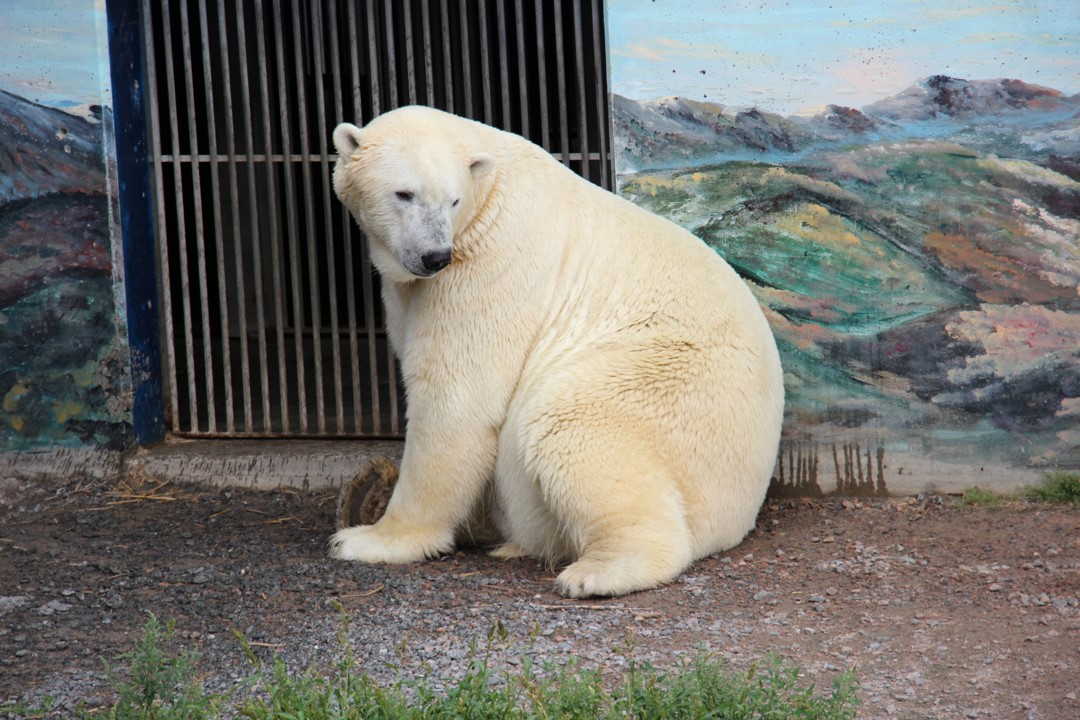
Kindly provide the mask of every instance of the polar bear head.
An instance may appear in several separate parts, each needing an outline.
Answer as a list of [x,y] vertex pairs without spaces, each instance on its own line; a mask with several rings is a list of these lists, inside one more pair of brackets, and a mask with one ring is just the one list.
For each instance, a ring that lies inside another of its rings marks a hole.
[[333,175],[334,190],[369,238],[373,263],[385,279],[400,283],[433,276],[454,260],[455,239],[470,222],[490,191],[494,158],[480,147],[479,124],[430,108],[406,107],[381,115],[363,128],[344,122],[333,132],[333,141],[339,156]]

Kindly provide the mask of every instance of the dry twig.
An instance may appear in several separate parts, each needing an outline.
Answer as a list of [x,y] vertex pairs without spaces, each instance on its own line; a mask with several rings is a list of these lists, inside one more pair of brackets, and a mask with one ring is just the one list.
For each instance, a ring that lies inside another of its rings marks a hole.
[[347,598],[362,598],[374,595],[382,591],[385,587],[385,585],[380,583],[379,585],[365,592],[343,594],[339,596],[339,600]]

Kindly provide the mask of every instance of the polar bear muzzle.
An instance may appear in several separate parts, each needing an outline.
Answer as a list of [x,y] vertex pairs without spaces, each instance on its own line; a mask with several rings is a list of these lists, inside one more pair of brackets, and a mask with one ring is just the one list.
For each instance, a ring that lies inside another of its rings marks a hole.
[[426,253],[421,256],[421,263],[424,270],[429,274],[434,274],[441,270],[450,264],[452,257],[452,250],[449,248],[442,248]]

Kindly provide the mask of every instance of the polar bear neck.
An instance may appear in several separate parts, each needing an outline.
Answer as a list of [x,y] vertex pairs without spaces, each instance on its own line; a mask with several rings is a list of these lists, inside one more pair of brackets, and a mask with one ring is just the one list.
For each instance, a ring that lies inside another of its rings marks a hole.
[[485,253],[489,239],[498,227],[504,204],[504,196],[499,187],[500,179],[505,174],[502,168],[498,166],[483,180],[482,190],[477,200],[474,212],[468,222],[460,231],[454,241],[454,257],[456,261],[468,261]]
[[[509,242],[524,244],[533,233],[534,223],[541,220],[544,209],[528,202],[521,203],[522,198],[534,199],[537,186],[545,187],[551,176],[564,168],[546,152],[537,146],[517,136],[495,130],[491,132],[501,140],[494,149],[495,167],[481,182],[474,214],[455,239],[455,260],[466,262],[478,262],[485,258],[508,257],[513,251],[504,245]],[[496,249],[491,246],[496,241],[504,247]]]

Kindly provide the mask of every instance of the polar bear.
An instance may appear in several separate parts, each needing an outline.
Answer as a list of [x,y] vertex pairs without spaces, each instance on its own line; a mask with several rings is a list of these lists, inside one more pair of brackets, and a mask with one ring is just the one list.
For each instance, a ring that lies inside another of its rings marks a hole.
[[333,172],[333,187],[367,236],[372,260],[381,277],[388,335],[402,369],[407,398],[407,432],[397,485],[382,518],[373,525],[343,528],[330,539],[333,558],[402,564],[447,552],[483,508],[500,532],[496,557],[535,556],[561,567],[556,589],[566,597],[612,596],[655,587],[674,579],[694,560],[735,546],[754,526],[777,456],[784,402],[781,364],[773,336],[755,297],[728,264],[692,234],[582,179],[535,145],[516,135],[427,107],[404,107],[377,117],[363,128],[345,122],[332,133],[339,158]]

